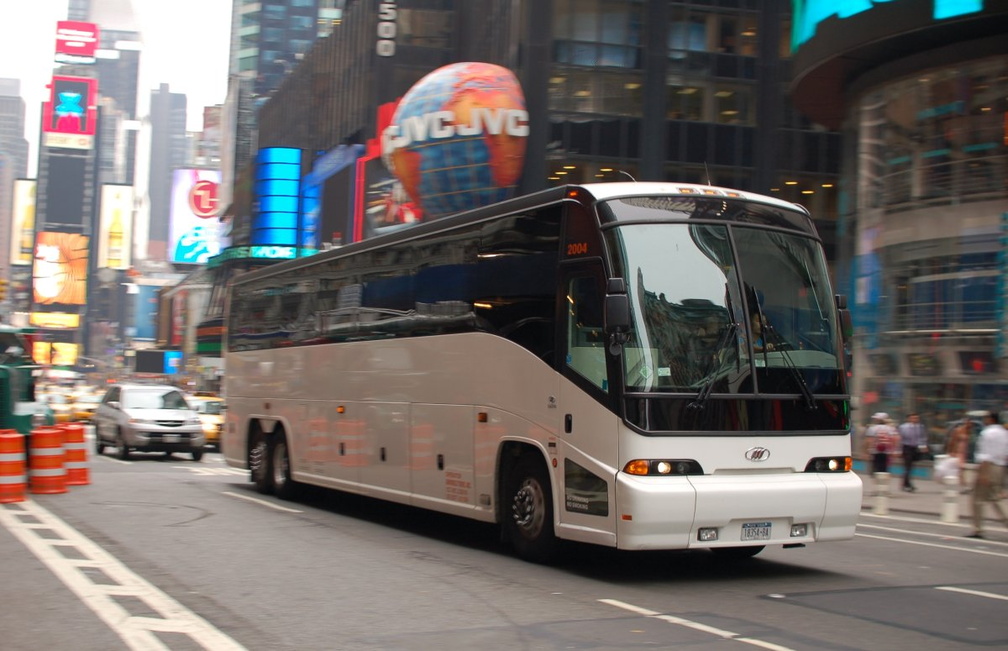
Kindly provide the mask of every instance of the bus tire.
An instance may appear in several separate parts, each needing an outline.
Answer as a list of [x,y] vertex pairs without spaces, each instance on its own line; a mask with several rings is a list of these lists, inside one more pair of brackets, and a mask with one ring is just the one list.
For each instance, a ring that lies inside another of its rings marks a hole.
[[766,546],[758,545],[756,546],[732,547],[721,547],[711,548],[711,551],[716,555],[727,561],[737,561],[752,558],[763,550]]
[[543,563],[552,560],[556,553],[558,545],[553,526],[553,508],[551,488],[546,468],[541,460],[530,454],[524,454],[512,467],[506,479],[503,525],[505,536],[519,557],[532,562]]
[[268,494],[272,492],[272,473],[270,467],[270,452],[267,437],[263,432],[257,431],[252,435],[249,451],[249,457],[250,479],[255,485],[257,491],[262,494]]
[[270,458],[269,465],[274,495],[282,499],[289,500],[296,498],[299,491],[299,485],[291,477],[291,467],[286,435],[282,429],[273,435],[270,450]]

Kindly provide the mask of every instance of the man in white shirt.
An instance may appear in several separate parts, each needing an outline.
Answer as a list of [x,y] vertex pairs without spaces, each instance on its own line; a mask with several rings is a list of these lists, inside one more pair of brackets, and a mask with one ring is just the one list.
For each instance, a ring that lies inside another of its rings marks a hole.
[[1008,431],[997,422],[996,412],[988,412],[984,418],[985,425],[978,438],[975,453],[977,468],[972,498],[974,532],[968,538],[982,538],[982,508],[985,503],[990,503],[1008,528],[1008,517],[999,500],[1006,464],[1008,460]]

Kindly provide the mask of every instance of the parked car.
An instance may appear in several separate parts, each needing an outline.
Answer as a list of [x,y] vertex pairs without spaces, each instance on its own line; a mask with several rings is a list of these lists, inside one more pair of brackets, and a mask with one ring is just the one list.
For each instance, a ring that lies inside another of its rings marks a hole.
[[189,452],[196,461],[202,459],[205,440],[202,424],[197,414],[188,404],[183,393],[174,387],[165,385],[119,384],[109,388],[95,412],[96,440],[97,453],[101,455],[106,445],[117,447],[119,459],[128,459],[131,450],[170,453],[177,452]]
[[224,420],[224,400],[218,397],[196,395],[189,397],[189,403],[197,413],[202,423],[207,445],[212,446],[219,451],[220,438]]

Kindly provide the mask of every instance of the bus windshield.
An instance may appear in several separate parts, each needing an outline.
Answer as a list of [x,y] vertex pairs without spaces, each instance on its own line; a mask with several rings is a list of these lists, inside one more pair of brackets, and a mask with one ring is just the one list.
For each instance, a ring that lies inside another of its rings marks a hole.
[[625,389],[632,392],[704,393],[842,393],[841,348],[836,325],[835,307],[819,242],[803,234],[730,223],[679,223],[631,223],[608,230],[619,271],[627,281],[633,318],[632,335],[622,354]]

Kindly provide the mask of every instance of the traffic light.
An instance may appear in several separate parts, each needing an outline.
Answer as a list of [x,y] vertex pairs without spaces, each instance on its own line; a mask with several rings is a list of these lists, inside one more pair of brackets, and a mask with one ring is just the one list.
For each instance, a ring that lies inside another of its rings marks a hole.
[[5,279],[0,278],[0,301],[6,300],[9,281]]

